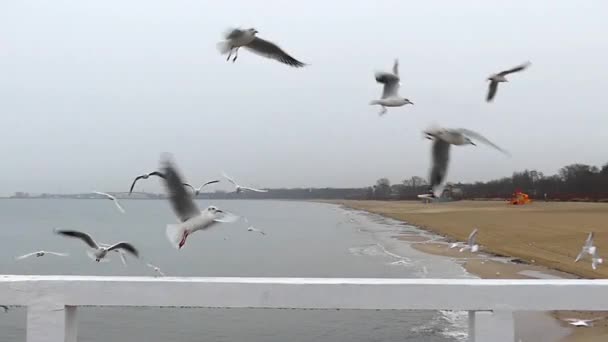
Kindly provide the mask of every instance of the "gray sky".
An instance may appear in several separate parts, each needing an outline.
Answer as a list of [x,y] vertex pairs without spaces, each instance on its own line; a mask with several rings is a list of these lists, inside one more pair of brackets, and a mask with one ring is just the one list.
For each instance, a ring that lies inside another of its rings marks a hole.
[[[171,151],[189,180],[196,183],[227,172],[245,184],[267,187],[326,186],[346,187],[367,185],[384,176],[395,182],[414,175],[429,176],[430,142],[422,139],[420,131],[434,122],[447,127],[464,127],[477,130],[512,153],[510,159],[485,146],[454,148],[447,181],[487,180],[511,174],[515,170],[534,168],[549,174],[568,163],[602,164],[608,161],[604,143],[608,121],[605,90],[608,86],[607,1],[402,1],[307,1],[299,5],[291,1],[265,1],[41,0],[37,1],[0,1],[0,149],[3,160],[0,178],[0,194],[22,190],[31,192],[126,191],[134,175],[156,169],[161,151]],[[242,50],[236,64],[226,63],[215,47],[225,29],[232,26],[255,27],[261,37],[274,41],[295,57],[312,65],[297,70]],[[378,107],[367,104],[382,92],[372,76],[375,70],[390,70],[394,57],[401,58],[402,93],[416,105],[393,109],[383,118],[377,117]],[[485,104],[486,76],[530,59],[531,69],[510,76],[511,82],[500,86],[494,104]],[[156,181],[142,184],[146,190],[161,190]]]

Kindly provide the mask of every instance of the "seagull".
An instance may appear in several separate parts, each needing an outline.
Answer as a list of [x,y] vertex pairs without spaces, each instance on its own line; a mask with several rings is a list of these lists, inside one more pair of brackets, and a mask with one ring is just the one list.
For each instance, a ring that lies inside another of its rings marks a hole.
[[38,251],[19,256],[14,259],[19,260],[21,260],[32,256],[41,257],[47,254],[65,257],[69,254],[40,250],[42,251]]
[[577,327],[589,327],[593,326],[593,322],[603,319],[605,317],[598,317],[600,318],[588,319],[584,320],[586,319],[566,318],[562,320],[566,322],[571,325]]
[[195,197],[199,195],[203,187],[204,187],[207,185],[218,183],[221,181],[219,180],[210,180],[212,181],[208,181],[201,185],[200,187],[196,188],[193,186],[187,183],[184,183],[183,185],[191,188]]
[[502,71],[496,74],[490,76],[486,79],[490,81],[488,92],[486,100],[488,102],[492,101],[497,91],[498,84],[501,82],[508,82],[505,76],[511,73],[518,72],[524,70],[532,64],[529,62],[527,62],[508,70]]
[[[126,254],[120,249],[114,249],[113,251],[119,254],[119,256],[123,265],[126,266],[127,266]],[[106,248],[112,247],[111,246],[110,244],[100,243],[99,244],[100,246]]]
[[136,248],[131,244],[127,242],[119,242],[115,244],[108,247],[105,247],[95,242],[90,235],[79,231],[69,230],[56,230],[55,232],[60,235],[68,237],[81,239],[85,243],[90,247],[94,249],[94,252],[90,255],[96,260],[94,261],[100,262],[106,256],[109,251],[112,251],[117,249],[121,249],[131,254],[136,257],[139,257],[139,254]]
[[432,164],[430,176],[431,197],[440,197],[443,190],[442,184],[447,174],[447,170],[449,163],[450,145],[477,145],[470,139],[473,138],[493,147],[507,155],[509,154],[504,150],[490,141],[479,133],[466,129],[461,128],[455,129],[435,128],[428,129],[423,132],[427,139],[434,140],[432,148]]
[[256,192],[260,192],[264,193],[269,191],[267,190],[262,190],[244,186],[242,186],[236,183],[235,180],[224,173],[223,172],[223,177],[224,177],[231,183],[235,186],[235,193],[240,193],[244,191],[244,190]]
[[235,215],[221,210],[214,206],[210,206],[202,211],[196,205],[191,195],[188,194],[183,185],[182,179],[169,155],[164,153],[161,159],[162,172],[167,176],[164,180],[165,186],[169,196],[169,200],[179,221],[179,224],[169,224],[166,228],[166,235],[170,243],[176,248],[181,249],[184,245],[188,236],[199,230],[207,229],[219,222],[226,223],[235,222],[239,217]]
[[470,234],[468,238],[467,244],[458,251],[462,252],[466,250],[470,250],[472,253],[476,253],[479,249],[479,245],[476,242],[476,237],[478,233],[478,229],[476,227]]
[[267,234],[263,231],[254,227],[249,222],[247,218],[245,216],[244,220],[248,226],[247,230],[250,232],[257,232],[263,235],[265,235]]
[[589,254],[591,256],[592,264],[592,269],[596,270],[598,264],[603,264],[603,258],[598,257],[597,252],[597,248],[594,244],[594,233],[590,232],[580,252],[575,259],[575,263],[576,262],[580,261],[585,254]]
[[426,135],[426,138],[431,140],[437,138],[441,139],[451,144],[460,146],[465,145],[470,145],[477,146],[472,139],[477,140],[509,156],[509,152],[501,148],[479,133],[465,128],[455,128],[455,129],[435,127],[432,127],[422,132]]
[[235,62],[238,57],[238,51],[240,47],[244,47],[255,53],[265,57],[273,59],[293,67],[302,67],[306,65],[288,54],[275,44],[257,37],[256,34],[259,32],[253,28],[243,30],[241,29],[229,29],[225,35],[225,40],[217,44],[221,54],[228,54],[226,61],[229,61],[234,52],[234,57],[231,62]]
[[164,278],[165,274],[160,270],[160,268],[152,264],[149,263],[145,264],[152,269],[161,276],[163,276]]
[[398,71],[398,59],[395,59],[392,73],[386,72],[376,72],[375,75],[376,82],[384,84],[382,96],[380,100],[372,100],[369,105],[379,105],[382,107],[379,113],[380,116],[384,115],[387,111],[386,107],[399,107],[408,104],[414,104],[409,100],[399,96],[400,79]]
[[160,172],[156,171],[150,173],[141,175],[136,177],[132,183],[132,184],[130,188],[129,195],[131,194],[134,188],[134,187],[138,180],[142,179],[146,180],[147,179],[151,176],[157,176],[164,179],[165,177],[165,175]]
[[119,211],[124,214],[125,212],[125,211],[120,204],[117,198],[112,195],[103,192],[93,191],[93,193],[103,196],[105,196],[107,199],[112,200]]
[[3,309],[5,313],[7,313],[9,309],[8,306],[2,305],[0,305],[0,309],[1,308]]

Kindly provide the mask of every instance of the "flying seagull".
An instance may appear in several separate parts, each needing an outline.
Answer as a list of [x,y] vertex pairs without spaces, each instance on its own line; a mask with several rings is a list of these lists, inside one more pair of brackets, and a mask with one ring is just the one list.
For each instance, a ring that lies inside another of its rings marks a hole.
[[224,41],[218,43],[218,48],[221,54],[228,54],[226,61],[229,61],[234,52],[233,62],[235,62],[238,57],[238,51],[240,47],[244,47],[255,53],[268,58],[274,59],[282,63],[295,67],[303,67],[305,64],[297,60],[288,54],[275,44],[257,37],[256,35],[258,32],[255,28],[245,29],[231,29],[226,32]]
[[164,277],[165,275],[160,269],[160,268],[152,264],[148,263],[145,265],[152,269],[159,275]]
[[381,107],[380,116],[384,115],[387,111],[386,107],[399,107],[408,104],[414,104],[409,100],[398,95],[400,84],[400,79],[398,69],[398,59],[395,59],[392,73],[386,72],[376,72],[375,77],[376,81],[383,84],[383,92],[380,100],[374,100],[370,102],[370,105],[380,105]]
[[492,101],[497,91],[498,84],[501,82],[508,82],[505,76],[512,73],[521,71],[525,69],[531,65],[531,62],[527,62],[508,70],[502,71],[496,74],[490,76],[486,79],[490,81],[488,92],[486,100],[488,102]]
[[595,271],[597,269],[597,265],[603,263],[603,258],[598,257],[597,248],[594,244],[594,233],[590,232],[580,252],[575,259],[575,263],[576,262],[580,261],[586,254],[590,254],[592,263],[592,267]]
[[164,174],[161,173],[157,171],[155,171],[150,173],[141,175],[136,177],[132,183],[131,188],[130,186],[129,196],[133,191],[134,187],[138,180],[142,179],[146,180],[147,179],[151,176],[157,176],[164,179],[165,178]]
[[589,327],[593,326],[593,322],[594,322],[602,319],[606,317],[597,317],[599,318],[590,319],[586,319],[566,318],[562,320],[566,322],[571,325],[577,327]]
[[263,231],[254,227],[249,222],[247,218],[245,216],[244,220],[248,226],[247,231],[251,232],[255,232],[259,233],[263,235],[265,235],[267,234]]
[[19,260],[21,260],[32,256],[41,257],[48,254],[51,255],[66,257],[69,254],[40,250],[42,251],[38,251],[19,256],[14,259]]
[[107,254],[109,252],[117,249],[121,249],[131,254],[136,257],[139,257],[139,254],[136,248],[131,244],[127,242],[119,242],[115,244],[108,247],[105,247],[95,242],[90,235],[79,231],[71,230],[56,230],[55,232],[58,234],[66,237],[77,238],[81,240],[94,250],[91,254],[95,261],[100,262]]
[[188,236],[199,230],[207,229],[219,222],[235,222],[238,218],[237,216],[221,210],[214,206],[209,206],[205,210],[201,211],[195,203],[192,197],[184,188],[182,179],[178,172],[176,167],[168,154],[164,154],[161,158],[161,168],[166,177],[164,180],[165,186],[169,196],[169,200],[180,223],[167,225],[166,230],[167,237],[172,245],[180,250],[184,245]]
[[498,150],[508,155],[506,151],[491,142],[480,134],[466,129],[455,129],[434,128],[424,131],[426,138],[434,141],[432,147],[432,165],[430,175],[430,181],[431,195],[435,197],[440,197],[443,190],[443,182],[447,174],[447,169],[449,164],[450,148],[451,145],[476,145],[470,138],[474,138],[497,149]]
[[195,197],[199,195],[203,187],[204,187],[211,184],[219,183],[221,181],[219,180],[210,180],[212,181],[208,181],[201,185],[200,187],[196,188],[193,186],[187,183],[184,183],[183,185],[191,188]]
[[3,309],[6,314],[9,310],[8,306],[2,305],[0,305],[0,309],[1,308]]
[[93,191],[93,193],[103,196],[110,200],[112,200],[119,211],[124,214],[125,212],[125,211],[120,204],[117,198],[112,195],[103,192]]
[[493,148],[509,156],[509,152],[501,148],[479,133],[465,128],[457,128],[453,129],[436,127],[432,127],[424,131],[424,133],[428,139],[439,138],[451,144],[460,146],[465,145],[470,145],[477,146],[472,140],[476,140]]
[[[123,250],[119,249],[114,249],[113,251],[119,254],[119,256],[123,265],[126,266],[127,266],[126,254]],[[110,244],[100,243],[99,244],[100,246],[106,248],[112,247],[111,246]]]
[[476,227],[470,234],[468,238],[467,244],[458,251],[462,252],[466,250],[470,250],[472,253],[476,253],[479,249],[479,245],[476,242],[476,238],[478,233],[478,229]]
[[244,191],[248,191],[259,192],[264,193],[269,191],[267,190],[263,190],[250,187],[242,186],[236,183],[236,181],[225,173],[223,173],[223,177],[224,177],[231,183],[235,186],[235,191],[236,193],[240,193]]

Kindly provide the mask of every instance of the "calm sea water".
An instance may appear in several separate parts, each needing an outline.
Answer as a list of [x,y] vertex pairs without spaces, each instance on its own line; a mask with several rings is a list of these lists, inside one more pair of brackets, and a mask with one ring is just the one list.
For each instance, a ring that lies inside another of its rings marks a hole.
[[[159,266],[167,275],[180,276],[336,277],[390,277],[394,278],[435,277],[449,278],[469,277],[458,264],[446,258],[421,253],[393,237],[401,232],[425,233],[406,225],[377,216],[344,210],[332,205],[302,202],[276,201],[213,201],[214,205],[247,217],[254,226],[265,231],[265,236],[247,231],[245,223],[225,224],[190,236],[184,249],[177,251],[165,239],[165,225],[176,221],[167,201],[122,200],[127,214],[120,214],[109,200],[2,200],[0,204],[0,274],[127,275],[153,275],[140,261],[130,259],[129,267],[124,267],[116,256],[109,263],[95,263],[86,256],[84,244],[75,240],[62,238],[52,233],[53,228],[70,228],[86,231],[102,242],[130,241],[139,248],[143,259]],[[245,341],[249,342],[298,341],[429,341],[433,342],[462,341],[466,339],[466,316],[462,313],[418,311],[396,312],[363,311],[194,309],[129,308],[80,308],[79,313],[79,341],[159,341]],[[7,314],[0,314],[0,342],[25,341],[25,309],[13,309]],[[71,253],[69,258],[49,256],[14,262],[15,256],[40,249]],[[211,204],[201,201],[201,207]]]

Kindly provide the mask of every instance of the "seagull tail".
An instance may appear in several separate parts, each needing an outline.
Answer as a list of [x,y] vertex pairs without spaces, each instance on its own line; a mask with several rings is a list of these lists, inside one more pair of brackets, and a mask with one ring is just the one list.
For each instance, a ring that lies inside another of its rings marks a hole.
[[226,41],[221,42],[217,43],[217,47],[221,54],[225,54],[229,53],[231,49],[231,45]]
[[379,100],[373,100],[368,104],[372,105],[376,105],[380,104]]
[[166,227],[166,235],[171,245],[177,249],[179,249],[179,245],[183,237],[186,230],[186,227],[182,224],[168,224]]

